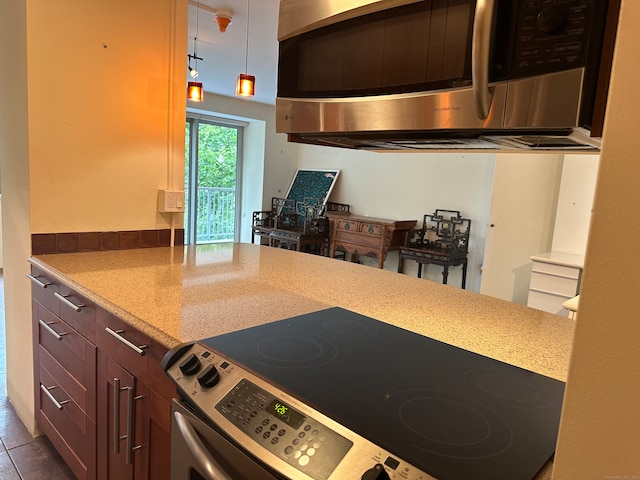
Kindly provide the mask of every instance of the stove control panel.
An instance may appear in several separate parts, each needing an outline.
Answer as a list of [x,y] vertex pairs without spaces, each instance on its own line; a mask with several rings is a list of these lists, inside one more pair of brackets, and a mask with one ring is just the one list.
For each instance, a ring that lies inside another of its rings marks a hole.
[[353,432],[226,358],[201,343],[179,345],[167,353],[162,362],[163,369],[176,386],[180,395],[204,421],[213,427],[226,433],[244,449],[288,478],[320,480],[330,480],[346,478],[414,480],[436,480],[431,476],[403,461]]
[[299,470],[314,478],[327,478],[352,446],[353,443],[313,418],[295,409],[288,403],[260,388],[243,378],[215,407],[220,413],[261,446]]

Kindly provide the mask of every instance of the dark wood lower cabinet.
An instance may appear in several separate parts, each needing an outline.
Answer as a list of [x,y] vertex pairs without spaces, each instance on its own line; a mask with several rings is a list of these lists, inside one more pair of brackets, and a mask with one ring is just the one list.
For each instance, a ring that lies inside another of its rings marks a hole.
[[118,318],[104,311],[99,311],[97,317],[98,367],[98,451],[103,454],[98,456],[98,480],[148,480],[168,480],[170,471],[170,402],[175,393],[175,389],[160,367],[160,360],[167,350],[140,332],[133,329]]
[[98,358],[98,451],[103,453],[98,458],[98,480],[117,479],[156,479],[160,480],[169,479],[170,453],[170,403],[141,382],[110,356],[100,352]]
[[32,272],[33,282],[33,305],[36,409],[39,425],[79,480],[168,480],[170,475],[170,439],[171,401],[176,389],[163,372],[160,362],[167,349],[121,320],[34,268]]
[[134,444],[138,431],[135,431],[136,407],[135,403],[136,389],[135,378],[114,360],[102,352],[98,354],[98,451],[102,453],[98,458],[98,479],[120,479],[125,480],[134,478]]

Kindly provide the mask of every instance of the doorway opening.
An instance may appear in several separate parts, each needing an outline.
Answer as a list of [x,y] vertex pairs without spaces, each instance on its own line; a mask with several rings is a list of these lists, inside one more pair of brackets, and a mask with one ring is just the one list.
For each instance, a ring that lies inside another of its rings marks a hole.
[[243,126],[205,117],[187,117],[185,129],[185,206],[184,223],[186,244],[200,244],[221,242],[238,241],[240,193],[241,151]]

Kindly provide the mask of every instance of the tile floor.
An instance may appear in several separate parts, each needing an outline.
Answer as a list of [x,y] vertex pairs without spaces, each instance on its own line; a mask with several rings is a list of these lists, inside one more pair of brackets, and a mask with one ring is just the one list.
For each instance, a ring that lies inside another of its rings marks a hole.
[[33,438],[27,430],[15,412],[7,397],[6,378],[6,346],[4,300],[4,286],[2,274],[2,269],[0,269],[0,480],[73,480],[74,476],[45,436]]

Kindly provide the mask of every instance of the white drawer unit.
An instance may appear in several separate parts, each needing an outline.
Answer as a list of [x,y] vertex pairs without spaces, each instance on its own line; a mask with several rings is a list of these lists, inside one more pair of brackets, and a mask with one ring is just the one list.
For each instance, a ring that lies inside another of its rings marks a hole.
[[583,256],[556,252],[549,253],[533,256],[528,299],[527,306],[563,316],[569,316],[568,310],[564,308],[563,303],[579,294],[583,263]]

